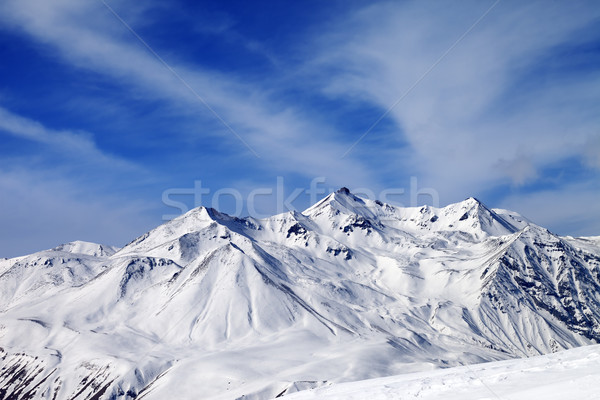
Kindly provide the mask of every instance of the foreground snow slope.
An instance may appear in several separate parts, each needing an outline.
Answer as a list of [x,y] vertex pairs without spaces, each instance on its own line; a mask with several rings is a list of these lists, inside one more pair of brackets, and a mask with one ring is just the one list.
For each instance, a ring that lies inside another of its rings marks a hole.
[[596,240],[559,237],[510,211],[491,210],[474,198],[442,208],[425,207],[401,208],[356,197],[343,188],[303,212],[291,212],[260,220],[235,218],[201,206],[148,232],[120,249],[78,241],[25,257],[0,261],[0,397],[22,399],[162,399],[175,397],[182,399],[266,399],[328,384],[483,362],[538,355],[600,342],[600,249]]
[[318,389],[302,391],[285,397],[290,400],[365,400],[435,399],[454,400],[497,399],[525,400],[540,399],[548,400],[583,399],[600,399],[600,346],[594,345],[531,358],[496,362],[444,369],[433,372],[416,373],[334,385]]

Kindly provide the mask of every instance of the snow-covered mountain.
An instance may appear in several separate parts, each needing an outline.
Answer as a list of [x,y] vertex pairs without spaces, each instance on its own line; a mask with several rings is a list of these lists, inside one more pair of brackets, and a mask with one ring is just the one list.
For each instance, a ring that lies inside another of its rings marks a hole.
[[442,208],[427,207],[401,208],[356,197],[344,187],[303,212],[291,212],[260,220],[234,218],[210,208],[199,207],[139,237],[121,249],[78,241],[25,257],[0,260],[0,343],[1,349],[0,398],[101,399],[165,399],[265,399],[323,385],[473,363],[537,355],[600,342],[600,243],[593,238],[559,237],[513,212],[490,209],[474,198]]

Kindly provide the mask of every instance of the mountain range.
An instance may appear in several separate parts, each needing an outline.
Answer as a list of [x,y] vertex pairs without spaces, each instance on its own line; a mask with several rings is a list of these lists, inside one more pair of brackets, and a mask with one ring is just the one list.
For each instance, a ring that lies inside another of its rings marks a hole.
[[202,206],[153,229],[121,248],[77,241],[23,257],[0,259],[0,398],[13,399],[270,399],[331,384],[546,354],[600,342],[600,237],[576,238],[558,236],[512,211],[488,208],[474,197],[439,209],[427,206],[404,208],[357,197],[344,187],[302,212],[290,212],[263,219],[233,217]]

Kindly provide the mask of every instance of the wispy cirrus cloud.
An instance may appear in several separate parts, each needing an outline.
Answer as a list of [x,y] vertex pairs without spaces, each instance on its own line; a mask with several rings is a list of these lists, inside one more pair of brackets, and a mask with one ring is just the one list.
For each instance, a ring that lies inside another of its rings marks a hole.
[[[260,14],[264,11],[222,5],[210,7],[203,3],[107,2],[168,64],[164,65],[99,1],[53,0],[7,0],[0,3],[0,33],[24,42],[35,50],[26,55],[60,72],[62,81],[40,81],[45,87],[33,93],[50,98],[66,85],[64,99],[43,114],[31,109],[42,102],[33,95],[30,108],[2,99],[0,129],[12,136],[41,146],[17,146],[3,153],[0,168],[8,182],[55,182],[66,196],[54,204],[79,204],[88,192],[108,204],[118,198],[126,209],[137,200],[159,203],[161,191],[169,187],[190,187],[197,178],[213,185],[239,187],[248,192],[258,186],[274,186],[276,175],[286,176],[286,184],[301,185],[320,175],[327,177],[327,186],[365,187],[377,192],[386,187],[408,186],[410,176],[418,176],[419,185],[437,189],[444,204],[477,194],[492,207],[509,204],[535,221],[574,232],[574,228],[522,200],[534,197],[548,202],[548,211],[573,202],[561,190],[593,197],[597,179],[600,74],[596,67],[600,57],[594,44],[600,37],[597,26],[600,10],[592,3],[500,2],[474,26],[494,1],[421,2],[417,1],[358,3],[309,10],[298,20],[288,12],[272,15],[286,19],[279,24]],[[391,112],[356,147],[350,147],[387,109]],[[430,72],[392,110],[388,108],[430,68]],[[234,135],[199,99],[196,93],[235,131]],[[75,158],[55,157],[63,149],[70,149]],[[151,177],[141,189],[140,175]],[[11,207],[19,205],[18,197],[11,197]],[[54,149],[51,157],[38,149]],[[53,120],[52,112],[60,114],[59,123]],[[110,197],[102,194],[116,185]],[[571,168],[569,175],[556,171]],[[244,140],[260,157],[244,146]],[[452,46],[472,26],[464,38]]]
[[[121,245],[156,224],[158,219],[151,216],[152,205],[147,201],[112,192],[117,176],[127,176],[147,179],[147,171],[138,164],[100,149],[94,141],[92,133],[52,129],[38,122],[0,107],[0,136],[9,135],[25,142],[39,144],[43,149],[32,154],[28,151],[0,159],[0,219],[2,226],[0,230],[0,253],[2,257],[23,255],[73,240],[85,240]],[[103,182],[98,179],[99,175],[103,177]],[[22,148],[31,147],[26,144]]]
[[[253,150],[248,150],[222,126],[191,91],[125,29],[100,2],[80,2],[72,0],[62,0],[50,3],[39,0],[3,2],[0,8],[4,24],[54,48],[69,63],[115,79],[139,95],[149,96],[169,102],[171,107],[179,107],[187,118],[195,118],[198,124],[206,124],[205,138],[223,140],[236,156],[264,169],[298,173],[307,176],[325,175],[340,185],[351,180],[365,184],[378,180],[362,164],[359,158],[341,160],[338,156],[346,145],[345,141],[340,141],[336,131],[325,122],[308,118],[304,112],[289,104],[282,104],[270,98],[268,90],[251,83],[242,83],[234,76],[221,74],[198,65],[187,65],[173,57],[164,57],[168,63],[235,131]],[[260,155],[260,160],[254,160],[253,149]],[[132,16],[132,21],[140,17]]]
[[85,162],[117,168],[142,171],[141,168],[130,161],[113,155],[99,149],[93,139],[93,134],[83,131],[58,130],[49,128],[39,122],[14,113],[0,106],[0,133],[9,134],[16,137],[40,143],[53,148],[67,157],[74,157],[87,160]]
[[518,209],[523,215],[531,217],[534,222],[560,234],[568,234],[572,236],[598,236],[600,223],[600,184],[596,181],[572,182],[557,188],[545,189],[533,192],[511,194],[498,203],[498,207],[513,210]]
[[82,240],[103,243],[111,245],[122,245],[155,226],[158,220],[151,214],[151,204],[140,200],[126,198],[120,195],[90,189],[90,185],[83,185],[66,177],[58,177],[50,172],[18,168],[6,169],[0,167],[0,220],[2,224],[0,231],[0,257],[15,257],[54,247],[62,243],[77,240]]
[[[406,146],[398,149],[398,167],[415,173],[442,192],[447,202],[511,181],[518,185],[535,183],[541,169],[560,160],[584,156],[586,143],[597,134],[600,123],[600,73],[594,66],[594,55],[576,58],[600,36],[597,26],[600,10],[591,2],[549,5],[543,2],[520,4],[502,2],[406,97],[388,114],[398,127],[397,134],[406,140]],[[312,70],[326,94],[338,98],[369,99],[386,111],[490,5],[491,2],[438,2],[425,4],[421,2],[379,3],[366,7],[333,28],[331,33],[318,35],[322,51]],[[337,72],[333,75],[319,73],[324,70]],[[373,141],[378,134],[376,129],[369,138]],[[360,143],[354,151],[361,152]]]
[[[32,154],[12,155],[0,162],[0,190],[4,194],[0,210],[0,218],[7,226],[14,226],[13,233],[5,229],[0,252],[2,256],[21,254],[75,239],[92,240],[120,245],[160,222],[161,192],[170,186],[193,185],[193,179],[205,179],[203,172],[223,168],[206,164],[199,155],[206,142],[219,142],[221,164],[244,165],[264,172],[253,181],[264,185],[268,174],[274,177],[267,184],[275,185],[274,175],[290,173],[306,177],[327,176],[332,184],[343,185],[350,181],[372,183],[376,180],[357,159],[340,160],[335,156],[342,152],[345,144],[328,124],[313,120],[292,104],[280,103],[265,86],[185,61],[186,57],[159,46],[155,49],[168,64],[167,68],[149,51],[99,2],[25,0],[1,2],[0,7],[0,23],[4,29],[27,38],[49,57],[77,73],[87,71],[112,81],[119,90],[119,98],[135,101],[160,101],[158,112],[177,121],[166,136],[158,137],[156,132],[147,132],[159,152],[165,141],[180,142],[176,167],[139,159],[139,154],[128,154],[113,145],[109,151],[96,145],[98,132],[51,127],[28,117],[0,107],[0,129],[6,134],[43,145],[54,150],[54,156],[37,151]],[[125,20],[141,31],[154,23],[146,17],[152,14],[152,2],[143,5],[116,9]],[[251,150],[244,147],[197,98],[194,90],[261,156],[256,158]],[[143,131],[134,138],[128,137],[128,126],[111,141],[131,146],[131,142],[145,140]],[[164,167],[179,170],[197,171],[188,182],[176,183],[179,176],[170,176]],[[238,181],[225,175],[218,180],[220,186],[234,185]],[[149,187],[138,190],[140,179],[150,181]],[[100,106],[111,99],[94,98],[93,103]],[[119,109],[109,103],[110,112],[118,117]],[[170,66],[184,80],[183,84],[169,69]],[[128,180],[133,188],[126,188]],[[114,154],[125,153],[123,157]]]

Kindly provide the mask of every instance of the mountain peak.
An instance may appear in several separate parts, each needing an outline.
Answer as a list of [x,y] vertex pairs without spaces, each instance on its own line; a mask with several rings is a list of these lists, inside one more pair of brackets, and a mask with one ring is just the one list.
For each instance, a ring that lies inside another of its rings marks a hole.
[[480,200],[472,196],[471,196],[464,200],[465,203],[478,204],[483,204]]
[[58,251],[71,253],[76,254],[80,254],[92,256],[97,257],[107,257],[112,255],[118,251],[119,249],[116,247],[106,245],[83,241],[74,241],[72,242],[64,243],[50,250],[51,251]]
[[352,194],[347,187],[343,187],[329,195],[314,205],[310,207],[303,212],[304,215],[314,215],[312,216],[320,215],[325,209],[329,209],[333,210],[337,213],[341,212],[345,214],[363,214],[366,207],[365,200]]
[[487,206],[481,201],[475,197],[471,196],[460,202],[454,204],[457,204],[455,205],[462,207],[460,208],[471,209],[480,208],[485,210],[489,210]]
[[474,197],[470,197],[461,202],[449,205],[444,208],[447,215],[453,214],[459,218],[452,224],[463,223],[460,229],[475,228],[493,236],[499,236],[513,233],[519,230],[518,228],[490,209],[478,199]]

